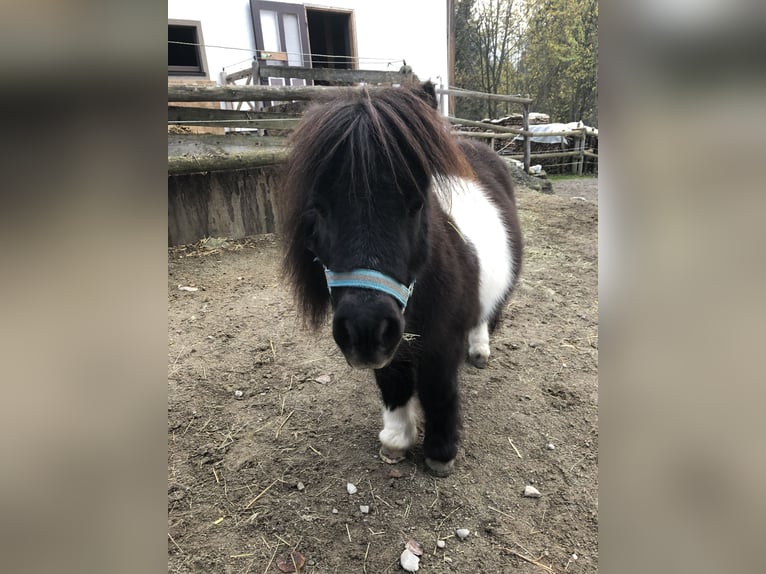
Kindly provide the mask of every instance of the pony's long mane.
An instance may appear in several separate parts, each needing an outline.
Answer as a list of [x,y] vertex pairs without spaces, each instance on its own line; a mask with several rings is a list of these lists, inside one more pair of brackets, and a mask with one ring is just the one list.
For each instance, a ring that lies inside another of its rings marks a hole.
[[318,327],[326,317],[330,301],[322,267],[306,247],[307,240],[313,232],[314,219],[312,215],[315,185],[329,177],[338,177],[347,187],[350,200],[364,201],[372,210],[375,182],[386,176],[401,191],[422,188],[424,176],[426,182],[445,180],[452,177],[474,177],[471,169],[440,114],[429,104],[433,92],[422,88],[403,87],[356,91],[345,97],[317,103],[307,111],[302,122],[291,138],[292,146],[280,195],[283,231],[286,248],[283,271],[293,288],[293,292],[309,326]]

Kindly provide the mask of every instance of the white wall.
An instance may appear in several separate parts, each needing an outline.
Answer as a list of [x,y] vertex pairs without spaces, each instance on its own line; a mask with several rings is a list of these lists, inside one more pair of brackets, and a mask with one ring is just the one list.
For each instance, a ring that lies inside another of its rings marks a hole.
[[[205,45],[205,53],[208,66],[209,79],[220,82],[220,73],[225,67],[228,74],[245,68],[255,52],[255,42],[250,11],[250,4],[248,0],[168,0],[168,19],[200,21]],[[212,46],[222,46],[236,48],[243,48],[248,50],[216,48]]]
[[[421,80],[430,79],[436,83],[448,84],[447,0],[336,0],[331,4],[306,3],[296,0],[280,0],[284,2],[324,8],[354,9],[357,54],[360,58],[360,68],[382,70],[398,70],[403,58]],[[237,62],[252,59],[252,52],[215,48],[211,45],[226,46],[255,50],[255,45],[249,0],[168,0],[168,19],[201,20],[204,40],[207,45],[206,54],[211,79],[218,80],[220,71],[226,66],[227,74],[247,67],[247,61],[233,66]],[[398,60],[388,68],[384,62],[374,63],[365,58]]]

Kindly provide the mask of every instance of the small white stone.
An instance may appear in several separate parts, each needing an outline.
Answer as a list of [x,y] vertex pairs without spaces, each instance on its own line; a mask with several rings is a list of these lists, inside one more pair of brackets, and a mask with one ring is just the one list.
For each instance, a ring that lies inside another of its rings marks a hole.
[[355,494],[358,490],[356,486],[353,484],[349,482],[348,484],[347,482],[347,492],[351,495]]
[[419,570],[419,557],[414,554],[409,550],[405,549],[402,553],[400,557],[400,563],[403,569],[409,572],[415,572]]
[[235,390],[234,393],[235,398],[242,398],[244,393],[240,390]]
[[551,443],[548,443],[546,446],[548,450],[555,450],[555,445]]
[[332,514],[338,514],[338,512],[337,508],[332,508]]
[[361,513],[366,514],[368,514],[370,510],[370,507],[367,505],[360,505],[359,508]]
[[455,533],[458,538],[462,540],[466,539],[470,534],[470,530],[465,528],[459,528],[455,530]]
[[446,546],[446,542],[443,540],[437,540],[436,544],[438,548],[445,548]]
[[526,485],[524,490],[524,494],[522,494],[526,497],[537,498],[541,497],[541,493],[534,487],[530,485]]
[[452,563],[453,561],[450,557],[446,556],[444,557],[444,561],[448,563]]
[[578,558],[578,555],[575,553],[572,554],[572,559],[575,560],[579,559]]
[[305,489],[305,485],[301,482],[298,482],[297,484],[297,488],[299,491],[303,491]]

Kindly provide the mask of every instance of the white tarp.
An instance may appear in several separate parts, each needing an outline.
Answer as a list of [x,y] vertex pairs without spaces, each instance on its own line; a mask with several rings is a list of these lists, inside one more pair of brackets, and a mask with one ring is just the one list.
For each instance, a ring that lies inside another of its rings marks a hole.
[[[562,132],[578,129],[584,127],[582,121],[577,122],[563,123],[555,123],[532,125],[529,126],[529,131],[540,134]],[[554,136],[536,135],[531,137],[531,141],[536,143],[555,144],[568,144],[567,136]],[[516,136],[513,141],[522,140],[522,136]]]

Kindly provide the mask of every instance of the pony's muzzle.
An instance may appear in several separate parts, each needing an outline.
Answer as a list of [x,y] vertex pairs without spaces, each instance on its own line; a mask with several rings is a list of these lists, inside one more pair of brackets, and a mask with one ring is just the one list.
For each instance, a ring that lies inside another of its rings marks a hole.
[[333,319],[333,337],[349,364],[354,368],[371,369],[381,368],[389,364],[395,353],[404,331],[404,320],[401,308],[393,298],[387,295],[364,290],[348,289],[338,298]]

